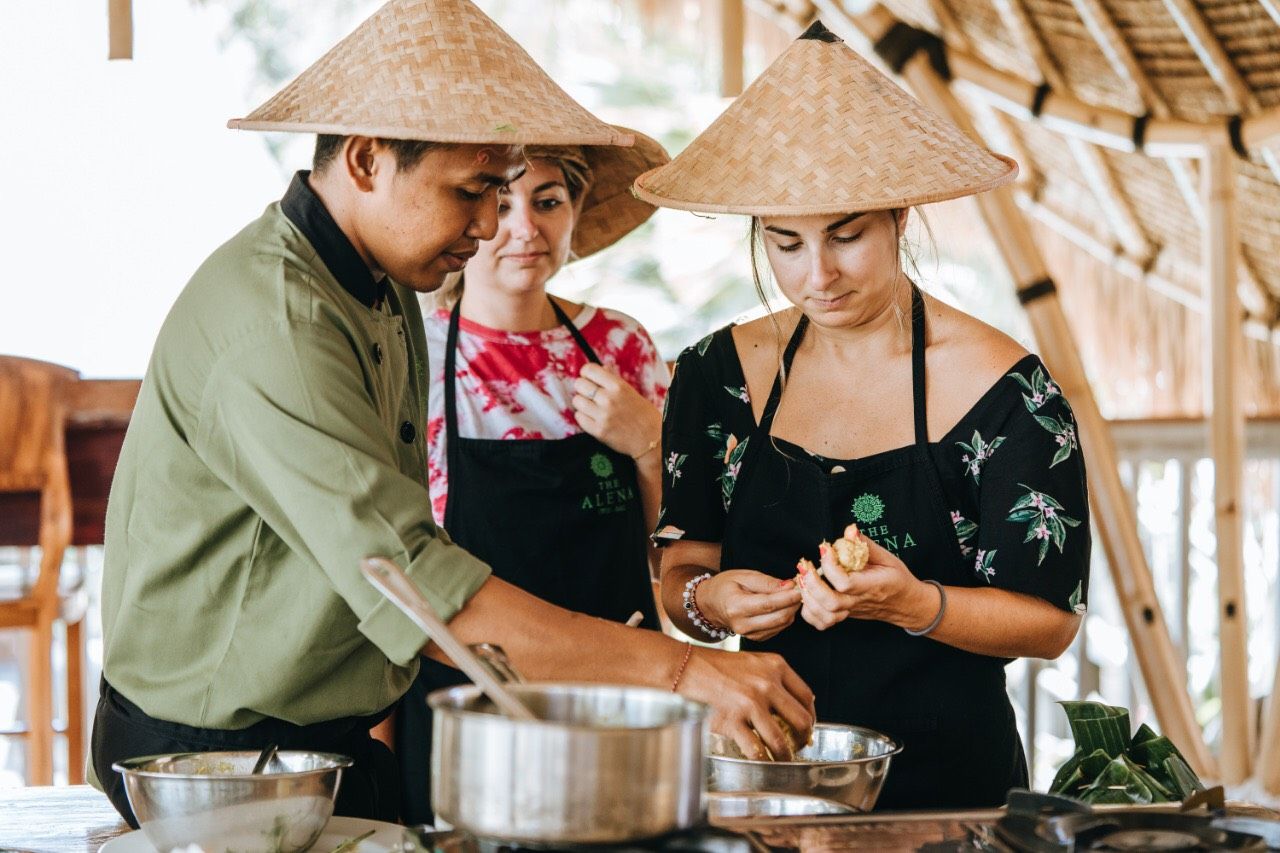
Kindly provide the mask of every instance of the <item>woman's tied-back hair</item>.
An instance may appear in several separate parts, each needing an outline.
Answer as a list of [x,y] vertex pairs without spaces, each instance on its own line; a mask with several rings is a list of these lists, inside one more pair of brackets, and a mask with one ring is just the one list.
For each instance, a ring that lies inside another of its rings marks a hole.
[[[525,146],[526,161],[543,160],[553,163],[561,170],[571,202],[578,210],[594,180],[594,174],[581,146],[558,145],[554,146]],[[439,289],[427,297],[435,308],[452,309],[461,297],[464,287],[464,272],[448,274]]]

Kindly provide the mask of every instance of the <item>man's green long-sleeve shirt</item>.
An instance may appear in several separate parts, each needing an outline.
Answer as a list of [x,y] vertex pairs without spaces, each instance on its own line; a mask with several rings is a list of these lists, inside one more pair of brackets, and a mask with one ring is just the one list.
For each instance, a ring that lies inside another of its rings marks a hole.
[[[433,524],[425,478],[426,348],[419,309],[411,292],[391,284],[377,308],[360,300],[350,281],[337,279],[309,239],[278,202],[206,260],[179,297],[159,334],[117,468],[108,505],[103,600],[105,677],[118,690],[153,717],[199,727],[237,730],[268,716],[302,724],[376,712],[400,697],[415,674],[425,635],[365,581],[358,568],[362,557],[382,554],[403,566],[444,619],[452,617],[490,574],[487,566],[454,544]],[[304,202],[335,233],[336,229],[301,173],[284,201]]]

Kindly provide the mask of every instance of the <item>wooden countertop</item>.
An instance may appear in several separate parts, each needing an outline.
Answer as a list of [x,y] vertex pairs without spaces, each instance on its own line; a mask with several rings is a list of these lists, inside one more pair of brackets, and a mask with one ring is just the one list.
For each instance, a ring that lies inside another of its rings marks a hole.
[[73,786],[13,788],[0,789],[0,847],[36,853],[96,853],[105,842],[128,831],[128,827],[118,815],[105,795],[86,785]]

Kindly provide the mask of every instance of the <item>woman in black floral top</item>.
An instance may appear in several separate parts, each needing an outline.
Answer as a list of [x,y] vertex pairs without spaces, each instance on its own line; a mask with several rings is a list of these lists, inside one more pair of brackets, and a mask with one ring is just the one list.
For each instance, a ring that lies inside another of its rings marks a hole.
[[[1085,472],[1071,407],[1041,362],[1002,333],[916,289],[903,271],[898,252],[912,204],[980,191],[1012,178],[1014,164],[978,148],[897,90],[818,24],[803,36],[714,125],[670,165],[637,181],[640,197],[669,206],[756,214],[751,225],[779,288],[793,307],[753,322],[718,330],[684,352],[678,361],[664,419],[664,505],[655,539],[663,545],[663,601],[670,616],[693,636],[739,633],[746,649],[780,652],[814,690],[819,719],[867,726],[887,733],[905,748],[894,760],[877,808],[991,807],[1004,801],[1008,788],[1027,785],[1027,770],[1005,685],[1004,666],[1014,657],[1057,657],[1072,643],[1085,608],[1090,540]],[[736,187],[700,184],[698,162],[755,152],[750,130],[764,114],[777,131],[759,144],[773,168]],[[856,163],[824,150],[827,178],[814,181],[812,141],[851,116],[872,127],[870,147]],[[856,574],[842,571],[820,542],[835,539],[853,522],[871,544],[869,564]],[[752,720],[765,742],[777,737],[769,720]],[[814,96],[811,80],[830,78],[831,94]],[[801,558],[821,563],[821,574],[796,570]],[[886,199],[863,205],[828,198]],[[883,127],[901,127],[902,144]]]

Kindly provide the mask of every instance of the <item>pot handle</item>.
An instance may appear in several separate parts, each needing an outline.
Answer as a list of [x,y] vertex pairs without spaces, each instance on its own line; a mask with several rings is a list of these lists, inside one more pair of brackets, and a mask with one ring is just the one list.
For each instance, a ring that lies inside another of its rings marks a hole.
[[524,683],[524,679],[513,666],[501,646],[488,643],[476,643],[468,647],[491,674],[501,683]]

